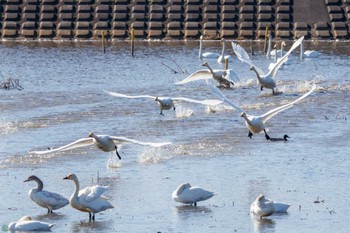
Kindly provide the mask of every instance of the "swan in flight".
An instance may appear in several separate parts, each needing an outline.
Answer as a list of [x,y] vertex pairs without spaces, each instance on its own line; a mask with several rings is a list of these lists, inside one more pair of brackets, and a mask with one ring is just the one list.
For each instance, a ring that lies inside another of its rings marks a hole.
[[89,221],[95,221],[95,214],[114,207],[102,194],[107,191],[108,187],[106,186],[101,186],[97,185],[85,188],[81,190],[77,176],[75,174],[71,174],[62,179],[73,180],[76,186],[74,193],[71,196],[69,200],[71,206],[76,209],[80,211],[89,213]]
[[300,48],[300,60],[303,60],[305,58],[317,58],[320,54],[321,53],[315,50],[308,50],[304,51],[304,44],[302,41]]
[[103,91],[112,96],[126,98],[132,98],[130,99],[137,98],[148,98],[153,99],[158,102],[160,109],[160,115],[164,115],[162,111],[165,110],[174,109],[175,111],[175,103],[178,101],[182,101],[195,103],[212,106],[222,103],[222,101],[214,100],[206,99],[208,100],[196,100],[188,98],[182,97],[157,97],[148,95],[130,96],[124,94],[113,92],[107,91]]
[[254,65],[246,51],[239,45],[233,42],[232,43],[232,47],[239,60],[244,63],[246,63],[251,67],[250,70],[252,70],[256,73],[257,77],[258,83],[261,87],[261,91],[263,88],[267,88],[272,89],[273,94],[275,94],[276,83],[274,79],[275,76],[280,67],[287,61],[288,57],[292,52],[294,50],[301,44],[304,38],[305,37],[302,37],[296,41],[285,55],[279,60],[277,62],[269,71],[266,75],[261,69],[260,69]]
[[217,62],[220,63],[225,63],[226,58],[230,63],[233,60],[231,56],[229,55],[225,55],[226,49],[226,43],[225,39],[221,39],[222,47],[222,51],[220,56],[218,57]]
[[52,213],[54,209],[55,210],[61,208],[69,204],[69,201],[65,198],[59,194],[43,190],[43,183],[37,176],[33,175],[29,177],[23,182],[28,182],[33,181],[37,183],[37,187],[30,190],[28,194],[31,200],[40,206],[47,209],[48,213]]
[[186,204],[197,206],[197,202],[206,200],[214,196],[214,192],[208,191],[198,187],[193,187],[188,183],[183,183],[172,193],[172,197],[174,201]]
[[219,86],[222,86],[226,88],[230,88],[234,84],[233,80],[235,79],[235,80],[239,81],[238,75],[236,73],[233,69],[212,69],[207,62],[206,62],[201,65],[206,67],[209,69],[201,70],[197,71],[193,73],[186,78],[181,81],[174,83],[177,84],[183,84],[194,81],[211,78],[215,79],[218,82]]
[[245,121],[246,126],[249,130],[248,137],[252,137],[253,133],[257,134],[264,130],[265,135],[265,138],[268,140],[272,138],[267,134],[265,124],[268,120],[277,114],[289,108],[295,106],[293,105],[305,98],[313,92],[316,87],[314,84],[310,91],[306,93],[297,99],[289,103],[276,108],[269,111],[264,114],[258,116],[250,115],[239,106],[227,99],[225,95],[217,88],[207,80],[207,84],[216,95],[225,102],[241,113],[241,117],[243,117]]
[[82,138],[75,141],[69,144],[59,147],[59,148],[42,151],[33,151],[30,153],[39,154],[44,154],[62,151],[70,150],[76,148],[94,145],[101,150],[105,152],[117,151],[115,152],[120,160],[121,158],[118,152],[118,148],[116,144],[116,143],[120,143],[127,142],[143,145],[155,147],[159,147],[164,145],[173,144],[169,142],[159,143],[144,142],[140,141],[139,141],[125,137],[119,136],[101,135],[97,135],[91,132],[87,138]]
[[290,204],[278,203],[271,201],[273,200],[266,199],[264,195],[262,194],[261,193],[251,205],[250,210],[250,212],[256,215],[261,219],[263,218],[261,217],[266,217],[271,215],[275,213],[285,213],[291,205]]
[[200,43],[199,46],[199,56],[198,54],[199,59],[207,58],[211,59],[210,58],[216,59],[220,57],[220,54],[218,53],[207,52],[203,53],[203,36],[200,36],[199,43]]
[[22,232],[31,231],[29,232],[36,231],[50,231],[51,229],[55,224],[47,223],[45,222],[32,220],[32,218],[28,216],[24,216],[17,221],[16,222],[12,222],[8,225],[7,230],[11,232],[15,232],[19,231]]

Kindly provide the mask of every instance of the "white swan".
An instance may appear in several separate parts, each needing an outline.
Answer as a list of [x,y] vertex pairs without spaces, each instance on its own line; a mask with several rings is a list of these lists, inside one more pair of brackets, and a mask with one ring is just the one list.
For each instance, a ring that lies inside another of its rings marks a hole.
[[200,43],[199,46],[199,56],[198,54],[199,59],[208,58],[210,59],[211,58],[215,59],[220,57],[220,54],[216,53],[208,52],[203,53],[203,36],[200,36],[199,43]]
[[114,207],[102,194],[107,191],[108,187],[106,186],[101,186],[97,185],[85,188],[81,190],[77,176],[75,174],[71,174],[62,179],[73,180],[76,186],[74,193],[71,196],[69,200],[71,206],[76,209],[80,211],[89,213],[89,221],[95,220],[95,214],[100,212]]
[[206,200],[214,196],[214,192],[208,191],[198,187],[193,187],[188,183],[183,183],[172,193],[172,197],[174,201],[186,204],[188,204],[196,206],[197,202]]
[[300,47],[300,60],[303,60],[305,58],[317,58],[320,54],[321,53],[315,50],[308,50],[304,51],[304,43],[302,43]]
[[209,99],[205,100],[196,100],[188,98],[182,97],[157,97],[148,95],[130,96],[124,94],[113,92],[107,91],[103,91],[108,94],[116,97],[129,98],[133,99],[134,98],[148,98],[153,99],[158,102],[160,109],[160,115],[164,115],[162,111],[164,110],[168,110],[173,108],[175,111],[175,102],[179,101],[183,101],[201,104],[206,105],[217,105],[221,103],[222,103],[222,101],[212,100]]
[[290,204],[278,203],[273,202],[272,200],[266,199],[264,195],[262,194],[261,193],[251,205],[250,210],[250,212],[256,215],[260,218],[269,216],[275,213],[283,213],[287,212],[287,211],[290,206]]
[[8,226],[8,231],[14,232],[15,231],[50,231],[51,229],[55,224],[48,223],[40,221],[36,221],[32,220],[32,218],[28,216],[24,216],[17,221],[15,222],[11,222]]
[[50,213],[54,212],[52,211],[63,207],[70,203],[69,202],[66,198],[65,198],[59,194],[43,190],[43,183],[39,178],[34,175],[33,175],[24,180],[24,182],[26,182],[35,181],[37,184],[37,188],[34,188],[29,191],[29,196],[31,200],[40,206],[47,209],[49,214]]
[[294,104],[300,101],[305,98],[313,92],[316,87],[315,84],[311,89],[311,90],[303,95],[297,99],[289,103],[271,110],[259,116],[254,116],[247,113],[240,107],[234,103],[228,100],[224,94],[217,88],[207,80],[207,84],[211,89],[218,97],[241,113],[241,117],[243,117],[245,121],[246,126],[249,130],[248,137],[252,137],[253,133],[259,133],[262,131],[264,131],[266,139],[269,140],[270,138],[265,129],[265,123],[271,118],[280,112],[281,112],[289,108],[294,106]]
[[264,87],[267,88],[272,89],[273,94],[275,93],[274,90],[276,86],[276,83],[274,79],[275,76],[280,67],[287,61],[288,57],[294,49],[296,49],[302,42],[304,38],[305,37],[302,37],[296,41],[285,55],[273,66],[271,70],[266,74],[260,69],[254,65],[246,51],[239,45],[233,42],[232,43],[232,47],[239,60],[243,62],[248,64],[251,68],[250,69],[254,71],[256,73],[257,77],[258,83],[261,87],[262,91]]
[[239,81],[238,75],[236,73],[233,69],[211,69],[211,68],[207,62],[206,62],[201,66],[205,66],[209,69],[204,70],[200,70],[193,73],[186,78],[180,81],[175,83],[177,85],[199,80],[211,78],[215,79],[218,82],[219,86],[223,86],[227,88],[230,88],[231,84],[234,85],[234,81],[232,80],[236,80]]
[[226,43],[225,39],[221,39],[222,47],[222,51],[220,56],[218,57],[217,62],[220,63],[225,63],[226,58],[230,63],[233,60],[231,56],[229,55],[225,55],[226,49]]
[[119,136],[101,135],[97,135],[93,133],[90,133],[88,138],[82,138],[64,146],[59,147],[59,148],[42,151],[31,151],[31,153],[38,154],[44,154],[62,151],[70,150],[76,148],[94,145],[101,150],[105,152],[117,151],[116,152],[116,153],[119,159],[121,159],[120,154],[119,156],[118,149],[116,143],[128,142],[143,145],[155,147],[159,147],[164,145],[173,144],[170,142],[158,143],[144,142],[124,137]]

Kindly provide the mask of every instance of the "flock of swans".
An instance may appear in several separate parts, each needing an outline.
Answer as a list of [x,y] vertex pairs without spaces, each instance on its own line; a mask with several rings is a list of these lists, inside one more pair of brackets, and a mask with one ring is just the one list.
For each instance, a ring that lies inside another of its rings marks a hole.
[[[210,106],[226,103],[238,111],[240,116],[244,119],[250,139],[255,134],[264,132],[266,140],[273,141],[287,141],[288,135],[285,135],[281,138],[273,138],[268,135],[266,129],[266,122],[277,114],[290,108],[310,95],[316,89],[315,84],[309,91],[293,101],[268,111],[261,115],[256,116],[248,114],[245,110],[235,103],[227,98],[223,92],[219,87],[226,89],[233,89],[235,81],[240,82],[239,76],[233,69],[212,69],[209,64],[210,59],[217,59],[217,63],[223,63],[232,60],[233,57],[225,55],[225,40],[221,40],[222,46],[222,54],[210,53],[203,53],[203,41],[200,37],[199,59],[207,59],[202,65],[208,69],[203,69],[195,72],[184,79],[175,83],[177,85],[181,85],[200,80],[204,80],[209,89],[219,98],[217,99],[211,99],[199,100],[183,97],[163,97],[147,95],[138,95],[134,96],[103,90],[107,94],[118,98],[139,99],[152,99],[159,104],[160,114],[164,116],[163,110],[175,109],[177,102],[182,101]],[[62,179],[74,181],[75,189],[71,197],[67,199],[61,195],[56,193],[47,191],[43,189],[43,182],[37,176],[33,175],[27,178],[24,182],[36,181],[37,187],[29,190],[29,196],[32,201],[41,207],[47,209],[47,213],[51,213],[55,210],[65,207],[69,204],[75,209],[89,214],[89,221],[95,221],[95,214],[114,207],[103,194],[108,190],[108,187],[97,185],[80,189],[78,177],[74,174],[70,174]],[[271,89],[273,94],[275,94],[276,85],[275,78],[278,71],[287,61],[289,56],[297,47],[301,46],[301,57],[310,56],[319,56],[318,52],[304,51],[303,44],[303,36],[293,43],[290,49],[286,52],[282,51],[285,44],[281,43],[281,50],[271,50],[271,38],[269,41],[269,48],[267,52],[267,57],[275,57],[275,62],[270,66],[269,71],[265,73],[253,63],[248,54],[238,43],[231,42],[232,48],[237,58],[243,63],[248,65],[247,69],[253,70],[257,77],[257,82],[261,89],[266,88]],[[40,155],[43,154],[59,152],[92,145],[104,152],[108,152],[115,153],[120,160],[121,157],[118,152],[118,145],[122,143],[132,143],[146,146],[159,147],[171,144],[171,142],[145,142],[121,136],[100,135],[91,133],[86,138],[82,138],[68,144],[55,148],[48,148],[47,150],[31,151],[31,153]],[[199,187],[192,186],[188,183],[183,183],[171,194],[174,201],[189,205],[197,206],[198,202],[207,200],[215,195],[215,193]],[[274,202],[266,198],[261,193],[251,205],[250,209],[251,213],[261,218],[277,213],[286,212],[291,205],[287,204]],[[17,221],[9,224],[8,229],[22,231],[45,230],[50,230],[55,224],[32,220],[30,216],[25,216]],[[212,85],[211,80],[215,80],[219,86]],[[280,58],[276,57],[280,54]]]

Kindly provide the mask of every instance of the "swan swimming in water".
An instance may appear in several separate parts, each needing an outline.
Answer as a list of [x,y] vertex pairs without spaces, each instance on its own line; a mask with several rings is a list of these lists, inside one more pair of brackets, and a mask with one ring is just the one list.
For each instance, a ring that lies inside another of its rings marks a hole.
[[62,179],[73,180],[76,186],[75,190],[71,196],[69,200],[71,206],[76,209],[80,211],[89,213],[89,221],[95,221],[95,214],[114,207],[102,194],[107,191],[108,187],[106,186],[101,186],[97,185],[89,187],[83,188],[85,189],[80,190],[80,185],[77,177],[75,174],[71,174]]
[[116,144],[117,143],[128,142],[137,144],[142,145],[150,146],[154,147],[158,147],[170,144],[172,144],[171,142],[157,143],[145,142],[139,141],[125,137],[118,136],[102,135],[97,135],[91,132],[88,138],[82,138],[75,141],[69,144],[59,147],[59,148],[42,151],[31,151],[31,153],[38,154],[44,154],[56,152],[60,151],[64,151],[76,148],[94,145],[101,150],[105,152],[109,152],[114,151],[120,160],[121,158],[118,152],[118,148]]
[[265,129],[265,123],[271,118],[281,112],[292,107],[298,102],[305,98],[313,92],[316,87],[315,84],[311,89],[311,90],[303,95],[297,99],[289,103],[276,108],[269,111],[264,114],[258,116],[250,115],[239,106],[227,99],[225,95],[217,88],[207,80],[207,83],[213,92],[215,94],[221,99],[228,104],[241,113],[241,117],[243,117],[245,121],[246,127],[248,128],[249,134],[248,132],[248,137],[252,137],[253,133],[259,133],[263,130],[265,134],[265,138],[268,140],[272,138],[267,134],[267,133]]
[[14,232],[17,231],[25,232],[26,231],[50,231],[51,229],[55,224],[47,223],[45,222],[32,220],[32,218],[28,216],[24,216],[17,221],[15,222],[11,222],[8,226],[8,231]]
[[234,84],[233,79],[239,81],[239,80],[238,76],[233,69],[211,69],[211,68],[207,62],[206,62],[201,65],[206,67],[209,68],[205,70],[201,70],[197,71],[190,75],[186,78],[181,81],[174,83],[177,84],[177,85],[199,80],[211,78],[215,79],[218,82],[219,86],[223,86],[226,88],[230,88],[232,84],[233,86]]
[[178,101],[182,101],[196,103],[206,105],[217,105],[221,103],[222,103],[222,101],[214,100],[206,99],[208,100],[198,100],[182,97],[157,97],[148,95],[130,96],[124,94],[113,92],[107,91],[103,91],[108,94],[116,97],[129,98],[133,99],[134,98],[148,98],[153,99],[158,102],[160,109],[160,115],[164,115],[162,111],[165,110],[174,109],[175,111],[175,103]]
[[294,50],[301,44],[304,38],[305,37],[302,37],[296,41],[285,55],[279,60],[277,62],[269,71],[266,75],[261,69],[260,69],[254,65],[246,51],[239,45],[233,42],[232,43],[232,47],[239,60],[243,62],[243,63],[247,63],[250,67],[250,70],[254,71],[256,73],[257,77],[258,84],[260,85],[261,89],[266,88],[272,89],[273,94],[275,94],[276,83],[274,79],[280,67],[287,61],[288,57],[292,52]]
[[69,202],[66,198],[65,198],[59,194],[43,190],[43,183],[37,176],[33,175],[24,180],[24,182],[26,182],[35,181],[37,184],[37,188],[34,188],[29,191],[29,196],[31,200],[40,206],[47,209],[49,214],[50,213],[54,212],[52,211],[63,207],[70,203]]
[[300,48],[300,60],[303,60],[305,58],[317,58],[320,54],[321,53],[315,50],[308,50],[304,51],[304,44],[302,41]]
[[197,202],[206,200],[214,196],[214,192],[208,191],[198,187],[193,187],[188,183],[184,183],[180,185],[179,185],[177,189],[172,193],[172,197],[174,201],[179,202],[184,204],[188,204],[192,205],[197,206]]
[[250,212],[256,215],[261,219],[263,218],[261,217],[266,217],[271,215],[275,213],[285,213],[291,205],[290,204],[278,203],[273,202],[272,200],[266,199],[264,195],[262,194],[261,193],[251,205],[250,210]]
[[199,46],[199,56],[198,54],[199,59],[207,58],[211,59],[210,58],[216,59],[220,57],[220,54],[218,53],[207,52],[203,53],[203,36],[200,36],[199,43],[200,43]]

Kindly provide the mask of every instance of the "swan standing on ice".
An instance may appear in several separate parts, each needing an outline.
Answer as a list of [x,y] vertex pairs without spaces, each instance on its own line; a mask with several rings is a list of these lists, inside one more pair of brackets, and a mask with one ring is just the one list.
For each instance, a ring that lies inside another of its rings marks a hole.
[[200,43],[199,46],[199,56],[198,54],[199,59],[208,58],[210,59],[211,58],[215,59],[220,57],[220,54],[216,53],[208,52],[203,53],[203,36],[200,36],[199,43]]
[[28,231],[50,231],[51,229],[55,224],[45,223],[47,222],[36,221],[32,220],[32,218],[28,216],[24,216],[17,221],[15,222],[11,222],[8,226],[8,231],[14,232],[15,231],[19,231],[23,232]]
[[175,111],[175,102],[179,101],[183,101],[201,104],[206,105],[211,105],[211,106],[220,104],[222,101],[213,100],[207,99],[209,100],[196,100],[188,98],[182,97],[158,97],[147,95],[134,96],[130,96],[123,94],[114,92],[104,91],[105,92],[110,95],[117,97],[128,98],[148,98],[153,99],[158,102],[160,109],[160,115],[164,115],[162,111],[165,110],[174,109]]
[[116,143],[128,142],[143,145],[155,147],[159,147],[165,145],[172,144],[169,142],[159,143],[143,142],[128,138],[119,136],[101,135],[97,135],[91,132],[88,138],[82,138],[75,141],[71,143],[61,147],[44,151],[33,151],[30,153],[39,154],[44,154],[56,152],[60,151],[64,151],[76,148],[94,145],[101,150],[105,152],[107,152],[116,151],[116,155],[117,155],[119,159],[121,159],[120,154],[119,156],[118,149]]
[[172,197],[174,201],[186,204],[197,206],[197,202],[206,200],[214,196],[214,192],[208,191],[198,187],[193,187],[188,183],[183,183],[172,193]]
[[221,64],[225,63],[225,61],[226,59],[231,62],[232,61],[232,57],[229,55],[225,55],[226,49],[226,43],[225,39],[221,39],[222,46],[222,50],[221,55],[218,57],[217,62],[219,63],[223,63]]
[[71,174],[62,179],[73,180],[76,186],[74,193],[71,196],[69,200],[71,206],[76,209],[80,211],[89,213],[89,221],[95,221],[95,214],[100,212],[114,207],[102,194],[107,191],[108,187],[106,186],[101,186],[97,185],[85,188],[81,190],[77,176],[75,174]]
[[43,190],[43,183],[37,176],[33,175],[24,180],[24,182],[26,182],[35,181],[37,184],[37,188],[34,188],[29,191],[29,196],[31,200],[40,206],[47,209],[49,214],[50,213],[54,212],[52,211],[63,207],[70,203],[69,202],[66,198],[65,198],[59,194]]
[[275,213],[283,213],[287,212],[287,211],[290,206],[290,204],[278,203],[273,202],[272,200],[266,199],[264,195],[262,194],[261,193],[251,205],[250,210],[250,212],[256,215],[261,219],[263,218],[261,217],[266,217],[271,215]]
[[257,77],[258,83],[261,87],[261,91],[263,88],[267,88],[272,89],[273,94],[275,94],[276,83],[274,79],[275,76],[280,67],[287,61],[288,57],[292,52],[294,50],[301,44],[304,38],[305,37],[302,37],[296,41],[292,46],[288,52],[279,60],[277,62],[266,75],[261,69],[260,69],[254,65],[246,51],[239,45],[235,43],[232,42],[232,47],[239,60],[240,60],[244,63],[246,63],[251,66],[250,70],[252,70],[256,73]]
[[225,95],[217,88],[207,80],[207,84],[211,89],[218,97],[241,113],[241,117],[243,117],[245,121],[246,126],[249,130],[248,137],[252,137],[253,133],[257,134],[264,130],[265,135],[265,138],[268,140],[272,138],[267,134],[265,124],[268,120],[277,114],[289,108],[294,106],[294,104],[300,101],[305,98],[313,92],[316,87],[315,84],[311,89],[311,90],[303,95],[297,99],[289,103],[271,110],[259,116],[250,115],[246,113],[243,109],[234,103],[227,99]]
[[212,78],[216,80],[218,82],[219,86],[223,86],[226,88],[230,88],[232,84],[233,86],[234,84],[233,79],[239,81],[238,75],[235,73],[233,69],[211,69],[211,68],[207,62],[206,62],[201,65],[206,67],[209,69],[204,70],[200,70],[188,76],[188,77],[181,81],[174,83],[177,84],[177,85],[199,80]]

